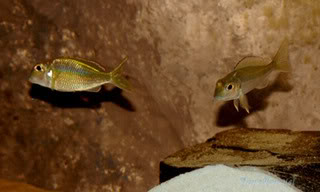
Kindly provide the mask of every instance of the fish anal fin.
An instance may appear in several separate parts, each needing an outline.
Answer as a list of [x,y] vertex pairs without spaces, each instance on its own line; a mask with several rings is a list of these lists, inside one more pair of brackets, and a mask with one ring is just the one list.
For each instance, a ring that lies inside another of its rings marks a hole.
[[265,59],[261,57],[253,56],[247,56],[249,57],[244,57],[243,59],[238,62],[234,69],[236,70],[239,69],[252,66],[264,66],[268,64],[268,61]]
[[263,82],[255,88],[259,89],[262,89],[268,86],[269,82],[268,80],[264,80],[264,82]]
[[101,86],[97,86],[99,87],[95,87],[90,89],[85,90],[85,91],[90,92],[99,92],[101,90]]
[[247,96],[245,94],[241,94],[239,98],[241,107],[245,109],[247,112],[248,113],[249,113],[250,105],[249,107]]

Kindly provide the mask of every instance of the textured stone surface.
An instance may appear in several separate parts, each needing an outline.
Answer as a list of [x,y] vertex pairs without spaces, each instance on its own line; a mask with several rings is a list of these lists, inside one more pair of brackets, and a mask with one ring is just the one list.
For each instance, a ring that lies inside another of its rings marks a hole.
[[298,188],[304,191],[318,191],[320,187],[320,178],[318,173],[320,170],[320,151],[319,146],[320,132],[293,132],[286,130],[275,130],[255,129],[239,128],[218,133],[215,137],[213,137],[206,142],[181,150],[168,157],[161,163],[160,170],[160,177],[162,182],[180,174],[208,165],[223,164],[231,166],[255,166],[275,174],[288,182],[292,183]]
[[43,190],[42,189],[23,183],[10,181],[8,180],[0,179],[0,191],[11,192],[49,192],[51,191]]
[[[150,95],[148,80],[151,76],[149,68],[157,63],[155,58],[158,54],[157,49],[149,43],[146,37],[137,36],[134,32],[138,5],[123,1],[77,1],[18,1],[0,1],[1,22],[0,27],[0,99],[0,178],[17,179],[47,189],[55,189],[65,191],[145,191],[158,183],[159,160],[183,146],[180,136],[184,131],[171,124],[167,114],[178,119],[178,115],[169,104],[161,107],[154,97]],[[36,63],[60,56],[71,56],[84,57],[99,62],[108,69],[115,67],[126,54],[130,58],[124,70],[137,87],[137,94],[124,93],[107,85],[105,91],[96,94],[88,93],[61,93],[37,86],[32,86],[27,82],[32,66]]]
[[[0,6],[0,177],[21,180],[48,189],[62,189],[66,191],[145,191],[158,183],[158,162],[164,157],[185,146],[204,141],[216,133],[227,128],[241,127],[272,128],[282,128],[296,130],[317,130],[320,124],[320,96],[318,87],[319,77],[319,25],[320,5],[315,1],[269,1],[263,2],[251,0],[243,1],[199,1],[157,0],[153,1],[71,0],[50,1],[46,0],[1,0]],[[129,58],[125,71],[136,87],[137,94],[124,93],[107,85],[106,91],[96,94],[82,93],[70,94],[60,93],[36,86],[31,86],[27,81],[32,66],[36,63],[62,56],[71,56],[82,57],[99,62],[108,69],[115,67],[126,54]],[[254,109],[248,116],[244,111],[237,113],[230,102],[213,102],[213,93],[216,80],[232,70],[236,62],[244,56],[253,54],[271,58],[286,34],[292,41],[290,48],[290,60],[294,70],[290,76],[281,75],[269,88],[249,93],[249,102]]]
[[[161,58],[161,65],[155,67],[163,76],[154,87],[156,93],[168,90],[161,100],[166,100],[179,107],[179,97],[186,101],[183,107],[185,114],[189,114],[192,123],[185,124],[184,128],[191,131],[192,138],[199,142],[203,141],[218,131],[217,128],[245,127],[266,128],[277,128],[297,130],[318,130],[320,122],[320,95],[318,89],[319,85],[314,82],[318,79],[319,67],[318,63],[320,47],[320,3],[313,1],[257,1],[253,0],[241,1],[234,0],[228,1],[221,0],[207,2],[203,0],[190,2],[175,0],[145,2],[141,14],[145,21],[144,27],[159,35],[158,48]],[[256,55],[269,58],[273,57],[285,35],[292,41],[289,50],[293,72],[290,76],[283,75],[266,89],[249,93],[249,102],[253,108],[253,113],[248,115],[243,112],[237,113],[230,102],[213,102],[213,93],[216,81],[232,70],[236,63],[245,56]],[[171,88],[159,82],[167,80],[170,82]],[[186,135],[186,142],[190,139]]]

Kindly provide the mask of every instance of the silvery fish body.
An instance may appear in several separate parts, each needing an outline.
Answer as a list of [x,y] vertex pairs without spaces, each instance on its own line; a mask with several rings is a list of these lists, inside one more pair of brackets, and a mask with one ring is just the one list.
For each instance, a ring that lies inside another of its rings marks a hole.
[[214,96],[218,100],[222,100],[226,101],[230,100],[234,100],[234,105],[238,112],[239,110],[239,103],[249,114],[249,106],[247,98],[245,94],[256,88],[260,89],[266,87],[268,84],[268,78],[271,73],[275,71],[284,72],[290,72],[290,67],[288,63],[288,41],[285,39],[281,45],[277,53],[270,64],[263,59],[259,57],[246,57],[241,60],[236,66],[234,70],[223,78],[217,81]]
[[118,67],[111,72],[105,72],[104,68],[97,63],[77,58],[58,58],[46,64],[39,64],[35,65],[30,76],[29,81],[36,84],[56,90],[66,92],[84,91],[97,92],[100,90],[102,85],[107,83],[111,83],[118,87],[122,89],[129,90],[130,88],[128,81],[121,75],[122,68],[124,63],[128,58],[125,58]]

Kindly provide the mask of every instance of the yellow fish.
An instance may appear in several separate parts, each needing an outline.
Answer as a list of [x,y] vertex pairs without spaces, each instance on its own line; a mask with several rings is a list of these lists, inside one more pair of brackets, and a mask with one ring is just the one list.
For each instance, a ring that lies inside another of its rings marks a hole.
[[234,102],[234,106],[238,112],[239,110],[239,101],[242,108],[244,108],[249,114],[249,106],[246,94],[247,93],[256,88],[261,89],[268,85],[268,78],[271,73],[275,71],[278,72],[290,72],[290,66],[288,62],[288,41],[286,38],[281,45],[278,51],[271,62],[272,63],[267,63],[263,58],[259,57],[246,57],[239,61],[232,72],[227,75],[223,78],[217,81],[214,95],[215,99],[224,101],[233,100]]
[[34,66],[29,79],[30,82],[36,84],[53,89],[54,90],[65,92],[85,91],[94,92],[98,92],[103,84],[110,83],[124,90],[131,90],[129,83],[121,74],[123,65],[127,60],[127,56],[113,71],[109,72],[105,72],[104,68],[97,63],[77,58],[76,59],[70,58],[61,58],[55,59],[51,62],[44,64],[41,63]]

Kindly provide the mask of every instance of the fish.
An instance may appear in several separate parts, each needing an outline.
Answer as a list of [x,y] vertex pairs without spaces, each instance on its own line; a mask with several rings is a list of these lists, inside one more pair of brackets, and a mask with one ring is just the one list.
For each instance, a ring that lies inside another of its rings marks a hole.
[[217,81],[214,93],[214,98],[217,100],[227,101],[232,100],[235,108],[239,113],[239,105],[249,113],[250,108],[246,94],[256,88],[258,89],[262,89],[268,86],[269,83],[268,78],[274,72],[283,72],[287,73],[292,71],[288,61],[289,57],[288,52],[288,40],[285,38],[280,46],[280,47],[270,63],[266,61],[266,59],[256,56],[251,56],[245,57],[238,62],[233,71]]
[[104,84],[110,83],[119,88],[127,91],[131,91],[131,86],[129,82],[122,74],[124,64],[128,59],[126,56],[119,65],[115,69],[110,72],[106,72],[104,68],[99,64],[95,62],[80,58],[58,58],[53,60],[46,63],[39,63],[34,66],[31,73],[29,78],[29,82],[58,91],[65,92],[75,92],[80,91],[95,92],[99,92],[101,88]]

